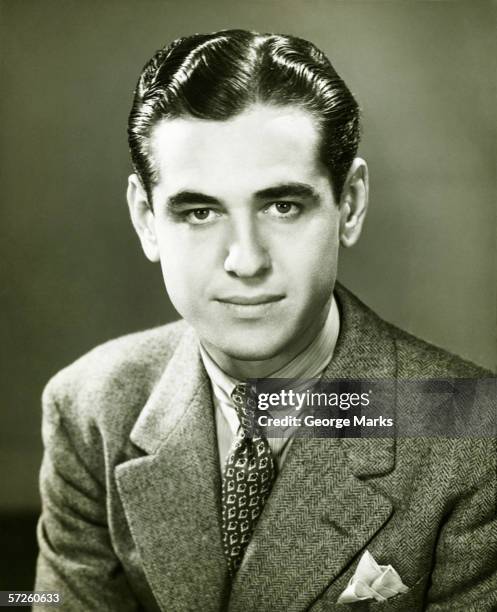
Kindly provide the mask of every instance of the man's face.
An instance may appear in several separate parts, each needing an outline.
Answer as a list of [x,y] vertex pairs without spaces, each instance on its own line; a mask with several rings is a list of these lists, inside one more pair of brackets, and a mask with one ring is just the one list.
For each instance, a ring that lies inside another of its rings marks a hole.
[[153,212],[146,219],[156,250],[148,257],[160,260],[167,291],[176,309],[196,330],[202,342],[220,365],[229,369],[229,362],[263,362],[276,368],[288,361],[312,340],[322,325],[327,314],[336,277],[340,227],[340,210],[333,196],[328,172],[318,159],[319,134],[312,116],[299,108],[256,105],[226,122],[182,118],[161,121],[152,131],[151,148],[160,179],[153,189]]

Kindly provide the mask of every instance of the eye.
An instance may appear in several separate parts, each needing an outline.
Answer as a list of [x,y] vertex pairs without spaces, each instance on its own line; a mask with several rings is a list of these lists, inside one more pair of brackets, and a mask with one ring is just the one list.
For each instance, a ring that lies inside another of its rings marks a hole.
[[265,210],[265,213],[277,218],[292,218],[297,216],[301,213],[302,209],[302,205],[292,202],[282,201],[274,202],[268,205]]
[[193,209],[184,213],[184,217],[188,223],[194,225],[198,225],[205,224],[209,223],[219,216],[219,213],[210,208],[200,208],[196,209]]

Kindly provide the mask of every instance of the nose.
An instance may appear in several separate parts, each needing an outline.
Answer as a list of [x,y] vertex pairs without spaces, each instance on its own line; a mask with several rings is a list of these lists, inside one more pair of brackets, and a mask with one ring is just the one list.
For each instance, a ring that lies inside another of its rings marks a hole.
[[270,261],[269,254],[254,223],[246,218],[236,227],[230,227],[230,236],[228,240],[228,252],[224,264],[225,271],[241,278],[257,277],[263,275],[270,267]]

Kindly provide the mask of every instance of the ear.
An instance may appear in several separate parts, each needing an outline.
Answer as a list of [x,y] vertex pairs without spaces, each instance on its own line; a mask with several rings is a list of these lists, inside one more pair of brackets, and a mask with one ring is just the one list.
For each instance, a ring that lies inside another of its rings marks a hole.
[[343,246],[348,247],[354,245],[359,238],[367,210],[369,193],[369,185],[368,170],[366,162],[362,159],[357,157],[353,161],[345,182],[340,200],[340,241]]
[[149,205],[147,196],[139,178],[136,174],[131,174],[128,179],[127,200],[132,223],[141,243],[144,252],[146,256],[150,261],[155,262],[159,261],[159,252],[156,234],[155,221],[155,217],[153,211]]

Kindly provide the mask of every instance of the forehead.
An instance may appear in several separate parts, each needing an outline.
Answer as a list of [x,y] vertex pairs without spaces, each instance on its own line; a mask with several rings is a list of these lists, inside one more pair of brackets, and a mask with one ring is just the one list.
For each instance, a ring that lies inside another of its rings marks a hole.
[[227,121],[200,120],[190,117],[163,120],[152,129],[151,150],[159,179],[159,186],[169,192],[181,189],[195,189],[213,193],[261,189],[269,185],[288,181],[317,182],[327,175],[325,168],[321,166],[318,159],[319,131],[313,116],[309,113],[296,107],[278,107],[263,105],[255,105]]

